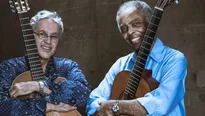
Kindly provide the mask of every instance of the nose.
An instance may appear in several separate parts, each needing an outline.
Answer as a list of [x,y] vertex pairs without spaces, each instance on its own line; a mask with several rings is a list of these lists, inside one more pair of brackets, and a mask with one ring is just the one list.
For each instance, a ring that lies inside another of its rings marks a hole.
[[51,43],[51,36],[48,36],[44,41],[49,44]]
[[128,29],[128,34],[131,35],[133,34],[135,30],[131,27]]

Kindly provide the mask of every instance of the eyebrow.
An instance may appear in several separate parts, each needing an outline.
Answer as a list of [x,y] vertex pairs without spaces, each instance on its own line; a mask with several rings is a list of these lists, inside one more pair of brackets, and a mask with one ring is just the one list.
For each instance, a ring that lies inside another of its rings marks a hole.
[[[55,33],[51,33],[51,35],[58,35],[60,33],[57,32],[53,32]],[[45,32],[47,31],[41,30],[38,32],[43,32],[47,34],[49,33]]]
[[133,24],[131,23],[138,21],[136,22],[141,22],[143,21],[139,18],[137,18],[128,23],[131,24]]
[[[131,23],[138,21],[136,22],[141,22],[143,21],[139,18],[135,18],[135,19],[129,22],[128,24],[133,24]],[[124,26],[126,25],[120,25],[120,28]]]

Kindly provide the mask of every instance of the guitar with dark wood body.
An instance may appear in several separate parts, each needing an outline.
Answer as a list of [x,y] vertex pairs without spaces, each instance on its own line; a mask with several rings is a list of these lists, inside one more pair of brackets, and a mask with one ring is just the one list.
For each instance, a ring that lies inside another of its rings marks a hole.
[[133,67],[132,71],[122,71],[118,73],[114,80],[114,83],[112,88],[112,92],[110,98],[111,99],[119,99],[126,100],[138,98],[138,97],[142,97],[147,93],[155,89],[159,86],[159,82],[153,78],[152,77],[152,72],[153,71],[144,69],[148,56],[151,50],[152,45],[154,41],[156,32],[163,13],[163,9],[167,6],[171,4],[174,0],[158,0],[151,18],[151,20],[150,20],[143,39],[136,57],[136,62]]
[[[41,64],[37,49],[34,36],[33,33],[33,31],[30,25],[30,19],[26,14],[30,9],[28,5],[28,4],[27,0],[10,0],[9,2],[13,12],[17,13],[19,19],[22,32],[25,46],[26,52],[26,59],[28,66],[30,69],[30,71],[25,72],[16,77],[12,84],[12,88],[15,83],[30,81],[35,81],[44,80],[45,78]],[[46,113],[46,116],[81,116],[81,115],[77,110],[73,110],[68,112],[63,112],[51,111]],[[25,98],[32,98],[41,99],[40,94],[36,92],[33,92],[33,93],[26,95],[21,96],[17,97],[20,99]],[[63,77],[59,77],[54,81],[59,82],[65,80],[65,78]]]

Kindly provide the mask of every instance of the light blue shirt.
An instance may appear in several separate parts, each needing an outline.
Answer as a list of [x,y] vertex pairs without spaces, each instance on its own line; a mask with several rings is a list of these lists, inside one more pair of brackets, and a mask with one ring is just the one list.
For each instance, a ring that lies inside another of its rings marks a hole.
[[[185,87],[185,80],[187,73],[187,64],[185,56],[180,52],[163,45],[163,43],[158,39],[156,39],[156,42],[149,55],[147,61],[145,65],[145,69],[152,70],[152,77],[156,79],[160,83],[159,87],[152,91],[144,95],[145,96],[137,99],[140,103],[140,104],[144,106],[148,113],[148,116],[160,116],[164,115],[169,116],[184,116],[186,115],[184,103]],[[103,102],[109,100],[112,88],[113,82],[117,74],[122,71],[127,70],[131,71],[136,60],[136,55],[134,52],[118,59],[112,66],[102,81],[97,88],[92,91],[89,97],[87,106],[88,116],[94,113],[99,107],[98,102]]]

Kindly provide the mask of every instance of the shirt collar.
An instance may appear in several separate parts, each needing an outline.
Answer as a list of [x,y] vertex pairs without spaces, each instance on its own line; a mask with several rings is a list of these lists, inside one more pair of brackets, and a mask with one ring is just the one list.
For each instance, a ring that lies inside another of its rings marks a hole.
[[[162,51],[167,47],[165,46],[164,45],[161,40],[157,38],[155,42],[154,46],[151,51],[148,57],[150,57],[156,61],[157,62],[161,62],[163,58],[163,57],[165,54],[166,53]],[[136,61],[136,54],[137,53],[133,52],[132,59],[135,63]]]

